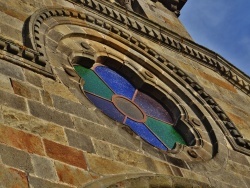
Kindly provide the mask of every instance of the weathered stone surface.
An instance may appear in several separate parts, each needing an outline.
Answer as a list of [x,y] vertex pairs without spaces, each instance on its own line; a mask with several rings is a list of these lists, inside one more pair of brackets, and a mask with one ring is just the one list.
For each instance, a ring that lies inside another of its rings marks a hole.
[[10,80],[9,78],[2,74],[0,74],[0,86],[1,90],[4,90],[8,92],[13,93],[13,91]]
[[56,109],[57,109],[64,112],[73,114],[80,117],[85,117],[87,112],[86,112],[87,110],[82,104],[70,101],[71,100],[67,100],[61,97],[56,96],[52,96],[54,105]]
[[250,166],[248,165],[243,165],[236,162],[234,162],[230,160],[229,159],[226,166],[226,170],[232,172],[236,173],[242,176],[249,177],[250,177]]
[[79,187],[80,186],[82,186],[87,183],[91,181],[92,181],[97,178],[97,176],[90,173],[81,169],[71,166],[62,163],[56,162],[55,161],[55,165],[59,179],[62,182]]
[[11,147],[6,146],[2,144],[0,144],[0,153],[2,160],[3,163],[7,165],[15,168],[20,169],[26,172],[31,173],[33,172],[33,169],[30,156],[29,154],[23,151],[15,149]]
[[24,172],[16,170],[17,169],[8,168],[3,165],[0,165],[0,187],[4,188],[4,187],[8,188],[15,187],[19,186],[17,187],[22,188],[26,188],[30,187],[28,185],[27,175]]
[[[105,127],[91,122],[84,119],[76,118],[74,118],[74,123],[76,127],[77,131],[79,131],[85,134],[98,139],[101,140],[109,142],[113,144],[121,146],[134,150],[136,149],[136,146],[124,139],[122,135],[118,134],[117,133],[114,129],[110,129]],[[96,131],[93,131],[94,130]]]
[[21,30],[19,30],[9,25],[8,25],[4,22],[5,23],[0,22],[1,34],[2,35],[12,39],[13,40],[19,43],[22,43],[22,37]]
[[100,140],[94,139],[92,139],[96,153],[101,156],[103,157],[112,158],[114,157],[112,151],[110,144],[109,144],[106,142]]
[[172,165],[170,167],[172,171],[174,176],[178,176],[183,177],[183,175],[180,168]]
[[8,25],[13,27],[14,28],[19,29],[17,30],[21,31],[23,26],[23,22],[13,17],[12,16],[5,13],[1,11],[0,12],[1,21],[2,21],[4,20],[7,25],[8,23]]
[[23,82],[18,81],[11,79],[11,83],[15,94],[22,96],[29,99],[40,101],[41,99],[40,100],[40,95],[39,90],[34,87]]
[[233,86],[233,85],[225,81],[222,81],[222,80],[215,77],[207,74],[203,72],[199,72],[200,76],[204,78],[208,81],[212,82],[214,84],[220,86],[218,87],[223,87],[223,88],[231,91],[236,93],[236,89]]
[[71,186],[63,184],[51,182],[43,179],[38,178],[33,176],[29,176],[29,184],[31,188],[56,188],[54,187],[59,188],[71,188],[74,186]]
[[49,93],[49,92],[43,90],[42,92],[41,90],[41,96],[43,104],[51,107],[53,106],[53,102],[51,97]]
[[28,18],[28,15],[32,13],[35,9],[34,5],[38,6],[40,5],[41,7],[41,3],[35,3],[31,1],[27,1],[24,3],[23,1],[19,0],[16,1],[12,0],[7,3],[8,2],[1,2],[1,11],[5,12],[6,14],[18,19],[24,21]]
[[93,172],[101,175],[108,174],[118,174],[131,173],[142,172],[142,170],[140,170],[134,167],[126,165],[122,163],[107,159],[91,154],[86,154],[86,159],[90,169]]
[[18,130],[0,124],[0,142],[10,146],[13,147],[26,151],[30,153],[36,153],[34,154],[44,155],[43,144],[42,146],[41,138],[38,137],[34,135]]
[[243,179],[246,185],[249,187],[250,183],[250,178],[248,177],[249,178],[243,177]]
[[42,88],[42,80],[40,76],[40,75],[37,74],[28,70],[25,70],[24,73],[26,80],[33,85],[38,87],[41,88]]
[[203,183],[204,182],[199,182],[194,180],[182,178],[173,178],[173,186],[171,187],[181,187],[190,188],[197,187],[208,188],[210,187],[209,184]]
[[24,76],[23,71],[21,67],[17,66],[5,61],[0,59],[0,73],[7,76],[21,80],[24,80]]
[[71,128],[73,127],[73,124],[71,119],[69,115],[52,109],[45,106],[40,103],[33,101],[28,101],[30,112],[30,113],[36,117],[41,118],[45,120],[53,122],[58,124],[64,126]]
[[6,92],[0,90],[0,105],[6,106],[19,110],[23,111],[27,111],[27,107],[26,102],[23,98]]
[[67,136],[68,140],[70,146],[75,147],[87,152],[91,153],[95,153],[95,151],[91,140],[89,136],[87,136],[84,134],[79,133],[68,129],[66,129],[65,132]]
[[155,173],[156,169],[155,164],[154,165],[153,161],[138,153],[134,152],[131,151],[124,148],[116,147],[117,146],[112,146],[112,149],[115,160],[119,161],[128,165],[129,165],[140,168],[150,171],[154,171]]
[[67,140],[65,135],[64,130],[62,127],[52,123],[45,121],[39,119],[29,115],[20,112],[9,108],[3,108],[2,112],[3,118],[3,123],[9,126],[19,129],[26,131],[24,132],[29,132],[40,136],[41,137],[46,138],[50,140],[64,144],[67,144]]
[[47,154],[49,157],[66,163],[86,170],[87,166],[84,156],[83,152],[74,148],[62,145],[45,139],[44,142],[45,149]]
[[[0,32],[5,40],[20,43],[20,48],[26,49],[25,38],[33,37],[31,33],[28,37],[24,24],[29,22],[28,17],[41,7],[54,5],[64,7],[63,12],[51,11],[48,15],[42,14],[36,25],[36,30],[43,18],[48,20],[41,28],[45,29],[49,24],[58,23],[43,39],[36,35],[36,39],[39,45],[44,41],[48,62],[54,73],[55,80],[48,78],[37,69],[38,74],[23,67],[18,66],[0,59],[0,164],[0,187],[28,186],[26,175],[29,176],[30,187],[59,187],[82,186],[88,182],[106,175],[125,174],[122,178],[126,179],[130,173],[145,172],[168,174],[170,178],[153,178],[144,177],[121,181],[115,186],[126,187],[206,187],[207,185],[193,181],[198,180],[204,183],[210,183],[216,187],[245,187],[250,184],[249,177],[250,158],[231,149],[227,160],[227,151],[223,135],[216,124],[211,120],[213,126],[217,127],[216,132],[218,137],[220,153],[210,160],[197,163],[192,163],[189,167],[184,161],[166,156],[154,149],[148,144],[134,136],[129,129],[112,120],[95,107],[81,92],[78,83],[78,77],[68,77],[62,69],[62,65],[70,64],[69,60],[75,55],[81,55],[86,52],[79,48],[82,41],[87,41],[98,53],[94,56],[105,55],[117,58],[124,66],[128,66],[143,76],[143,67],[154,70],[154,74],[159,71],[159,79],[166,75],[167,86],[161,84],[159,89],[168,91],[170,95],[174,93],[177,87],[183,88],[183,95],[173,94],[175,101],[183,100],[178,107],[195,108],[203,105],[198,102],[188,101],[185,89],[189,90],[191,86],[181,80],[174,80],[176,70],[171,71],[166,66],[167,62],[160,64],[156,61],[158,52],[165,59],[183,70],[185,74],[201,85],[218,103],[243,134],[245,138],[249,138],[249,97],[230,83],[217,72],[203,65],[201,61],[197,59],[188,58],[186,52],[173,50],[153,40],[162,37],[158,31],[153,34],[150,27],[154,25],[152,21],[145,25],[141,24],[141,28],[145,35],[141,35],[131,30],[120,33],[118,30],[122,23],[112,27],[116,20],[123,16],[122,22],[129,27],[133,14],[121,9],[114,4],[110,6],[117,9],[104,9],[96,3],[93,8],[99,8],[103,15],[92,19],[93,23],[89,24],[95,13],[84,6],[80,6],[64,0],[44,0],[40,1],[32,0],[9,0],[0,2]],[[184,37],[191,39],[181,24],[173,13],[165,9],[162,3],[149,0],[138,0],[139,4],[147,14],[147,18],[165,26],[174,32],[170,34],[176,38],[171,47],[178,46],[179,41],[189,43]],[[114,17],[111,24],[106,20],[98,32],[94,28],[94,24],[100,25],[105,19],[105,15]],[[79,10],[82,14],[69,15],[68,23],[64,24],[69,13],[65,7]],[[15,60],[31,67],[36,65],[17,56],[13,57],[13,63]],[[202,115],[200,110],[193,112],[188,112],[188,116]],[[0,41],[1,55],[7,54],[3,48],[5,43]],[[73,21],[79,21],[78,23],[87,23],[83,26],[77,25],[72,26]],[[49,20],[50,16],[61,12],[63,16],[57,16]],[[162,33],[166,32],[162,26],[155,25]],[[191,91],[190,95],[199,98],[198,93]],[[196,46],[196,52],[204,50],[201,46]],[[144,18],[136,16],[138,22],[143,22]],[[137,41],[141,41],[141,49],[139,50]],[[93,1],[88,1],[88,6],[92,6]],[[123,37],[122,42],[117,42],[119,37]],[[75,50],[76,54],[65,55]],[[85,22],[85,11],[89,20]],[[46,149],[46,157],[39,155],[45,155],[42,149]],[[126,16],[131,17],[130,21],[126,20]],[[105,1],[104,5],[109,5],[109,1]],[[130,36],[135,38],[129,42]],[[191,47],[197,44],[191,42]],[[63,38],[63,34],[70,34]],[[9,52],[7,57],[13,56]],[[229,141],[227,148],[231,148]],[[118,14],[119,9],[123,15]],[[13,181],[6,182],[9,178]],[[157,78],[154,83],[158,84]],[[216,64],[215,69],[220,65]],[[202,106],[209,109],[209,106]],[[152,38],[147,38],[150,34]],[[209,112],[211,116],[214,112]],[[41,139],[45,140],[42,144]],[[16,169],[9,168],[7,165]]]
[[165,162],[151,159],[152,158],[147,158],[150,159],[154,164],[155,168],[155,172],[159,174],[172,175],[173,175],[173,172],[171,168],[170,169],[170,165]]
[[200,173],[190,172],[190,171],[185,169],[181,169],[181,171],[183,175],[183,177],[188,178],[186,179],[191,179],[205,183],[209,185],[210,183],[208,177],[206,177],[202,175],[198,174]]
[[216,188],[218,187],[225,188],[223,187],[228,188],[239,188],[236,186],[234,186],[226,182],[223,182],[218,180],[212,179],[210,178],[211,185]]
[[242,176],[234,173],[235,172],[230,171],[230,172],[228,171],[224,171],[224,172],[220,174],[213,177],[214,179],[222,182],[236,187],[247,188],[245,184],[245,183],[241,177]]
[[62,0],[57,0],[53,1],[54,6],[55,5],[58,5],[70,8],[76,8],[73,6],[75,5],[70,2]]
[[188,166],[185,161],[180,159],[169,156],[166,155],[166,159],[169,163],[173,163],[172,164],[181,168],[185,168],[188,169]]
[[47,79],[43,79],[43,84],[44,90],[50,93],[61,97],[72,101],[74,102],[78,102],[77,98],[69,91],[67,87],[66,87],[62,84],[54,81],[52,80]]
[[66,70],[62,70],[57,68],[56,71],[59,76],[61,80],[64,84],[66,87],[70,88],[74,88],[75,83],[76,84],[78,85],[78,83],[74,82],[68,78],[70,78],[70,76],[64,71]]
[[236,162],[243,165],[248,166],[250,166],[250,160],[248,160],[246,159],[250,157],[248,157],[243,154],[236,152],[232,151],[234,150],[229,150],[229,159],[234,162]]
[[45,179],[53,181],[58,181],[58,176],[57,178],[56,172],[53,161],[50,160],[44,157],[43,157],[36,155],[32,155],[31,158],[34,170],[34,174],[39,177]]

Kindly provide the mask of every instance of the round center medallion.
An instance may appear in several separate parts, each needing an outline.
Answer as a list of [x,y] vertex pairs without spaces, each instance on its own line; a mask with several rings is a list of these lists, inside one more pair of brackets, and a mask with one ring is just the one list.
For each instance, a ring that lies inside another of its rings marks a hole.
[[126,116],[131,119],[140,122],[145,122],[146,117],[143,111],[132,101],[122,96],[118,95],[113,95],[112,100],[112,101],[118,110]]

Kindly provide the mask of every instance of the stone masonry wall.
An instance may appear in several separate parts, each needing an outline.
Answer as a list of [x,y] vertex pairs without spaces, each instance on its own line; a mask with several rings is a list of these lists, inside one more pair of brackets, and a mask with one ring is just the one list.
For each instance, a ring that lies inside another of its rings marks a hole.
[[[250,188],[250,157],[233,150],[230,144],[224,137],[219,139],[226,141],[227,145],[225,157],[221,162],[219,169],[214,161],[203,161],[207,168],[203,169],[194,163],[187,162],[156,151],[146,144],[142,147],[140,139],[134,137],[123,127],[103,114],[91,104],[77,87],[71,87],[70,84],[79,84],[70,78],[67,85],[60,79],[67,76],[60,65],[60,57],[50,62],[55,76],[55,80],[44,75],[37,73],[26,67],[21,66],[2,58],[7,52],[1,52],[0,57],[0,187],[52,187],[64,188],[71,187],[105,187],[115,183],[117,187],[159,187],[163,185],[171,187],[211,186],[218,187],[235,187]],[[232,84],[221,75],[202,64],[198,61],[187,57],[181,53],[177,53],[145,38],[144,42],[151,46],[176,66],[180,68],[194,80],[201,85],[204,89],[221,107],[246,139],[250,140],[250,97]],[[28,18],[37,10],[46,6],[60,6],[79,10],[78,5],[66,0],[10,0],[6,1],[0,0],[0,37],[13,42],[21,46],[24,44],[23,29]],[[172,13],[168,12],[165,16],[170,18],[165,20],[167,27],[187,39],[191,39],[180,22],[174,19]],[[164,10],[158,2],[153,8],[157,14]],[[143,8],[150,19],[154,20],[156,16],[151,12],[147,12],[150,8]],[[99,184],[91,184],[91,182],[99,182]],[[154,1],[147,1],[149,5]]]

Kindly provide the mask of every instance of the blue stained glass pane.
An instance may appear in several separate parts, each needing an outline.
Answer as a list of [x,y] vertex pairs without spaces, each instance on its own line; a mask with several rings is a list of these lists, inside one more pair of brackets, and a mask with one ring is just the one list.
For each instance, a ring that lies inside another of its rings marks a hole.
[[143,109],[146,114],[160,120],[173,124],[173,121],[169,113],[163,107],[163,106],[151,97],[139,91],[138,91],[135,98],[134,102],[142,109]]
[[138,135],[146,141],[152,145],[158,148],[163,150],[167,150],[167,149],[158,139],[143,123],[139,123],[128,118],[127,119],[125,123],[127,125]]
[[89,93],[86,93],[87,96],[90,101],[94,103],[94,105],[98,108],[105,114],[111,118],[112,118],[117,121],[119,122],[123,122],[123,121],[125,117],[124,115],[119,112],[113,104],[112,102],[108,101],[93,95]]
[[95,71],[106,83],[116,94],[125,96],[126,97],[130,99],[132,99],[136,89],[134,88],[132,84],[131,84],[123,77],[114,71],[105,66],[97,66],[95,69]]

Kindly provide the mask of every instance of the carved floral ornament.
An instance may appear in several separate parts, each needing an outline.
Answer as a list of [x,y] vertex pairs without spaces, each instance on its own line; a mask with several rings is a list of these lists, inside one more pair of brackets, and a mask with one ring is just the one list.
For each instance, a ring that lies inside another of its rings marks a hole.
[[[61,57],[60,62],[72,79],[80,79],[76,75],[71,67],[75,65],[82,65],[83,60],[92,66],[96,64],[103,64],[127,76],[129,81],[135,85],[141,90],[153,94],[156,99],[165,106],[170,107],[175,127],[183,136],[188,146],[178,144],[167,154],[188,161],[202,161],[211,159],[216,156],[221,155],[226,158],[226,152],[222,150],[226,147],[224,136],[219,128],[220,127],[234,147],[236,149],[241,150],[240,145],[235,142],[242,137],[232,137],[227,125],[234,126],[229,119],[211,97],[196,83],[182,71],[162,56],[157,56],[156,52],[145,45],[134,36],[125,32],[123,28],[113,24],[107,20],[104,20],[86,11],[78,12],[74,10],[58,8],[46,9],[38,10],[30,19],[29,26],[30,46],[44,57],[48,63],[46,66],[50,66],[49,63],[55,60],[59,53]],[[245,147],[244,153],[249,152]],[[237,131],[235,127],[231,128]]]

